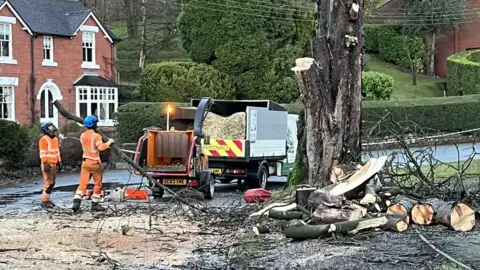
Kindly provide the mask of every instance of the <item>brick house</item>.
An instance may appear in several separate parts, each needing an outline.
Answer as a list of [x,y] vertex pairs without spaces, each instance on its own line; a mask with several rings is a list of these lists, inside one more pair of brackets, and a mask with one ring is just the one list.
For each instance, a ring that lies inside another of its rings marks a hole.
[[67,120],[60,116],[51,101],[60,100],[66,109],[82,117],[88,114],[97,114],[100,119],[99,125],[108,126],[113,125],[112,117],[118,106],[118,98],[116,58],[116,44],[119,40],[109,29],[98,20],[94,13],[80,2],[69,0],[0,0],[0,118],[28,125],[49,120],[57,125],[61,130],[65,130]]
[[[435,71],[438,76],[442,77],[446,77],[447,73],[447,63],[446,59],[450,56],[457,53],[473,49],[480,49],[480,36],[476,31],[480,25],[480,16],[473,14],[476,9],[480,8],[480,0],[467,0],[466,2],[467,8],[464,19],[454,28],[445,28],[440,31],[436,42],[435,59]],[[383,19],[375,21],[380,22],[383,20],[401,21],[403,17],[401,14],[403,0],[390,0],[376,10],[374,14]]]

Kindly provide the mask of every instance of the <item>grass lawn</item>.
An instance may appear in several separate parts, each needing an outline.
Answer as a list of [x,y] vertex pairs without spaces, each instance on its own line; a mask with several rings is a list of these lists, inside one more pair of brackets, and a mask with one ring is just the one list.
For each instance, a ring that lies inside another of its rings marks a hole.
[[417,86],[412,86],[412,76],[410,73],[404,72],[397,68],[394,64],[383,61],[376,55],[369,54],[367,65],[368,71],[374,71],[387,74],[393,77],[395,84],[391,99],[405,99],[426,98],[443,96],[442,92],[436,84],[445,80],[441,78],[436,78],[431,76],[421,75],[417,75]]
[[[128,38],[127,30],[125,22],[114,22],[109,24],[109,28],[122,40],[117,46],[117,56],[119,60],[119,68],[121,81],[126,82],[138,82],[139,76],[138,67],[139,63],[141,39],[140,37]],[[172,61],[176,60],[183,61],[189,61],[188,55],[182,47],[180,39],[176,38],[170,42],[162,42],[162,25],[151,21],[147,29],[147,49],[146,64],[155,63],[163,61]]]
[[[440,180],[455,176],[455,174],[460,173],[457,168],[461,169],[464,165],[465,161],[461,161],[460,164],[454,162],[442,164],[435,168],[434,172],[435,180]],[[477,160],[473,160],[464,173],[464,176],[471,175],[480,175],[480,160],[476,159]],[[430,165],[423,165],[421,170],[425,173],[428,173],[430,169]],[[397,172],[401,173],[405,172],[404,169],[399,168]]]

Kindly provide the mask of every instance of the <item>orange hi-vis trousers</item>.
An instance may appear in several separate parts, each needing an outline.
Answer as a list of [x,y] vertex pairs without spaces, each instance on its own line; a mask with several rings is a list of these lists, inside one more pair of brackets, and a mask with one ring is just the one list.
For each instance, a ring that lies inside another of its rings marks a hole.
[[92,197],[92,202],[100,202],[101,198],[102,183],[103,177],[103,170],[101,164],[97,161],[86,159],[82,162],[80,178],[80,183],[75,194],[75,199],[82,199],[86,191],[89,181],[91,174],[93,177],[94,183],[94,187]]
[[44,181],[44,186],[42,192],[42,202],[46,203],[50,201],[50,195],[54,186],[55,186],[56,178],[56,164],[54,163],[48,163],[51,167],[51,171],[47,173],[47,172],[44,171],[44,163],[41,164],[41,169]]

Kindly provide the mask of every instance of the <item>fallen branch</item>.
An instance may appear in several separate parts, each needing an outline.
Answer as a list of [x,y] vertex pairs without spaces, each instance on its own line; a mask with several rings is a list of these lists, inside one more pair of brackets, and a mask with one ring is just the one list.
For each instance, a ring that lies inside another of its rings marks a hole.
[[253,227],[253,230],[256,235],[266,234],[270,233],[270,232],[269,228],[265,225],[257,224],[257,225]]
[[418,234],[422,241],[423,241],[435,251],[446,258],[447,259],[460,266],[466,269],[473,270],[472,268],[456,260],[447,254],[437,248],[429,241],[418,231],[416,229],[416,233]]
[[277,211],[288,211],[293,210],[297,208],[297,204],[295,203],[287,203],[289,204],[283,203],[273,203],[256,212],[251,214],[250,217],[261,216],[264,214],[269,215],[269,210],[273,208],[276,208]]
[[294,220],[284,226],[283,231],[286,238],[291,238],[296,240],[315,239],[322,237],[329,236],[329,229],[331,225],[308,225],[301,221]]
[[312,218],[312,223],[315,224],[321,223],[326,224],[331,224],[335,223],[349,220],[349,218],[351,215],[353,211],[348,209],[330,208],[325,207],[321,205],[314,211]]
[[270,209],[267,217],[279,220],[287,220],[302,219],[302,218],[304,214],[302,212],[294,211],[281,211],[274,209]]
[[[204,208],[200,208],[192,204],[183,198],[179,196],[173,191],[169,188],[165,186],[157,180],[148,175],[143,168],[142,168],[127,156],[122,151],[119,147],[113,144],[109,147],[114,150],[122,159],[139,172],[144,176],[150,181],[154,183],[161,188],[172,195],[176,199],[188,206],[206,213],[208,211]],[[66,118],[74,121],[83,125],[83,119],[80,117],[74,115],[65,109],[58,100],[54,100],[53,104],[57,109],[60,114]],[[104,135],[101,131],[96,130],[102,137],[106,142],[109,138]]]

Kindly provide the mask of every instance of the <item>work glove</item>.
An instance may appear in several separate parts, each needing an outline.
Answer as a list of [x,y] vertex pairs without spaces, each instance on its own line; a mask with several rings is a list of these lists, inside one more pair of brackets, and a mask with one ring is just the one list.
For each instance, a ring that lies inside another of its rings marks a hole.
[[46,163],[44,163],[44,171],[48,173],[50,173],[52,170],[52,166],[51,168],[50,164]]
[[111,144],[110,145],[116,142],[114,140],[110,138],[111,139],[108,139],[107,143]]

